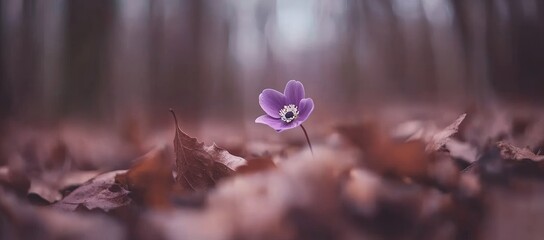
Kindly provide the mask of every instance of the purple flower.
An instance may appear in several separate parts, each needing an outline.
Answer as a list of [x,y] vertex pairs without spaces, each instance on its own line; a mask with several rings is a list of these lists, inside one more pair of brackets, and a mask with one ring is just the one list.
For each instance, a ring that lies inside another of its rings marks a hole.
[[290,80],[285,87],[284,93],[282,93],[273,89],[265,89],[259,96],[259,104],[266,114],[259,117],[254,121],[257,123],[266,124],[278,132],[296,127],[302,124],[310,115],[314,108],[314,104],[312,98],[304,98],[305,94],[304,86],[300,81]]

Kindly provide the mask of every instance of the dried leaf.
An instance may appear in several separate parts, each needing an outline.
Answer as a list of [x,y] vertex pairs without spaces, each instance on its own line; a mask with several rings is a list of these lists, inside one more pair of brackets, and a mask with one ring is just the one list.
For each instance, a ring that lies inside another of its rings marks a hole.
[[540,161],[544,160],[544,155],[537,155],[527,148],[521,148],[517,147],[505,142],[501,141],[499,141],[496,146],[500,149],[501,153],[501,157],[505,159],[522,160],[527,159],[532,160],[537,162]]
[[247,161],[247,165],[242,166],[235,171],[239,174],[245,174],[259,172],[267,170],[276,168],[276,164],[273,161],[271,157],[262,157],[258,158],[250,159]]
[[246,165],[247,165],[247,163],[246,159],[236,156],[235,156],[231,154],[226,150],[217,146],[217,145],[214,144],[210,146],[204,146],[204,150],[208,152],[216,162],[218,162],[226,166],[231,169],[236,171],[240,167]]
[[446,143],[448,143],[451,137],[458,132],[460,124],[462,123],[465,118],[466,118],[467,114],[463,114],[459,117],[451,124],[442,130],[434,134],[431,138],[427,145],[426,150],[428,152],[433,152],[437,151],[443,147]]
[[0,239],[100,239],[104,240],[125,239],[127,238],[125,227],[119,220],[110,217],[104,214],[81,214],[42,207],[29,206],[26,201],[21,201],[9,192],[5,191],[0,188],[0,227]]
[[73,190],[101,173],[98,171],[73,171],[62,175],[55,181],[46,181],[42,178],[31,178],[30,186],[27,197],[32,203],[39,205],[48,205],[58,201],[68,194]]
[[63,199],[53,205],[56,208],[74,211],[79,207],[84,207],[90,210],[98,208],[107,211],[130,204],[131,200],[128,195],[129,191],[123,188],[119,184],[115,183],[115,176],[119,174],[124,174],[127,170],[120,170],[102,174],[87,182],[87,183],[76,189]]
[[62,191],[67,189],[70,188],[78,187],[95,177],[103,173],[97,170],[92,170],[90,171],[74,171],[66,173],[62,178],[59,184],[59,189]]
[[365,156],[362,161],[365,166],[380,173],[401,177],[421,177],[426,175],[429,157],[425,150],[425,143],[420,140],[412,140],[405,142],[399,142],[392,139],[376,124],[369,123],[352,126],[344,126],[339,128],[339,132],[356,146],[364,152]]
[[124,185],[130,191],[134,200],[143,202],[145,205],[157,208],[162,208],[169,207],[169,196],[172,190],[174,179],[172,173],[172,165],[165,147],[161,147],[151,151],[139,159],[135,165],[124,174],[120,174],[116,176],[116,181]]
[[179,128],[177,119],[172,109],[171,111],[175,121],[176,126],[174,142],[174,146],[176,158],[176,182],[180,183],[184,189],[194,191],[203,191],[215,186],[216,182],[222,178],[233,175],[236,167],[243,165],[244,159],[233,156],[225,150],[217,147],[215,145],[207,147],[196,139],[189,136]]
[[48,183],[40,179],[34,178],[32,179],[31,180],[31,184],[30,188],[28,192],[28,197],[32,199],[42,199],[41,201],[45,200],[44,204],[50,204],[58,201],[62,199],[62,195],[60,192],[59,188]]

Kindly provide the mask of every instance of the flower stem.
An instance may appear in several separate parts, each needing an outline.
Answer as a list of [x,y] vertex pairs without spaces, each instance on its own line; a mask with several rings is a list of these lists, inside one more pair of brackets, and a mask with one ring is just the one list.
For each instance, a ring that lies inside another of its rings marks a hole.
[[312,146],[306,130],[302,124],[300,126],[302,129],[306,138],[308,144],[311,152],[313,157],[314,155],[314,154]]

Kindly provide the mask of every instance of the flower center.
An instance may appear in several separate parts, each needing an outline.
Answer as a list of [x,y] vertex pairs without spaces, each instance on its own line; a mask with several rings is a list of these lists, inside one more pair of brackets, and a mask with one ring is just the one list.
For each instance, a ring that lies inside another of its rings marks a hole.
[[279,114],[281,118],[281,120],[287,123],[289,123],[298,117],[299,113],[298,109],[297,108],[294,104],[290,104],[285,106],[279,112]]

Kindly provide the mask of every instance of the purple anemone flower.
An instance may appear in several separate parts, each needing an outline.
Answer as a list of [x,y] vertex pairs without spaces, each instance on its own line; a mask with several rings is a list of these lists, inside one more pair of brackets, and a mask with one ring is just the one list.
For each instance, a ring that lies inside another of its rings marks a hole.
[[314,108],[314,104],[312,98],[304,98],[305,94],[304,86],[300,81],[290,80],[285,87],[284,93],[282,93],[273,89],[265,89],[259,96],[259,104],[266,114],[259,117],[254,121],[257,123],[266,124],[278,132],[279,132],[299,126],[310,116]]

